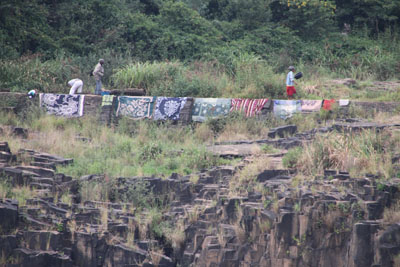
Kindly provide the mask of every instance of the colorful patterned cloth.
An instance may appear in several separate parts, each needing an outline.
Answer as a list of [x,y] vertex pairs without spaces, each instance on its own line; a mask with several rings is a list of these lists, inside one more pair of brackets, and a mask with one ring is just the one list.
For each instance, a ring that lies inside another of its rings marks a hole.
[[250,117],[255,115],[259,113],[267,102],[268,102],[268,99],[232,99],[231,102],[231,107],[230,111],[238,111],[246,113],[246,117]]
[[331,110],[332,108],[332,104],[336,103],[335,102],[335,100],[333,99],[329,100],[324,100],[323,105],[323,109],[326,110]]
[[103,95],[102,100],[102,106],[111,106],[113,102],[114,95]]
[[83,116],[84,100],[84,95],[78,95],[56,94],[40,94],[40,105],[46,108],[48,114],[53,114],[58,116],[71,117],[76,117]]
[[181,98],[167,97],[158,97],[156,103],[156,105],[154,117],[155,120],[179,120],[180,111],[182,110],[186,103],[187,99],[186,97]]
[[273,109],[274,115],[279,118],[284,119],[290,118],[294,113],[297,113],[302,111],[301,101],[299,100],[274,100],[274,104]]
[[301,106],[302,112],[308,112],[319,111],[321,109],[322,101],[323,100],[301,100]]
[[122,115],[123,116],[127,116],[134,119],[151,118],[153,114],[154,104],[157,97],[135,97],[119,96],[118,99],[118,106],[116,114],[118,116]]
[[230,110],[231,106],[231,99],[221,98],[195,98],[195,99],[192,111],[192,121],[203,122],[207,120],[207,118],[215,118],[219,116],[223,116],[228,114]]

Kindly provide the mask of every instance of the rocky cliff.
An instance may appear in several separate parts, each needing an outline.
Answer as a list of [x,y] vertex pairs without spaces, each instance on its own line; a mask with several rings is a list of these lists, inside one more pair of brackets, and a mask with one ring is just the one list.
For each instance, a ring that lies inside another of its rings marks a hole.
[[[220,156],[241,158],[236,166],[220,166],[189,176],[182,176],[175,174],[168,178],[146,177],[118,177],[110,181],[109,177],[90,175],[74,179],[55,170],[57,166],[71,164],[73,160],[36,151],[22,149],[13,155],[7,142],[0,142],[0,168],[2,188],[28,188],[32,197],[8,199],[7,192],[2,192],[0,207],[0,245],[2,266],[214,266],[349,266],[398,266],[400,247],[400,220],[383,220],[384,210],[396,207],[400,195],[398,187],[400,179],[394,178],[384,182],[375,175],[352,177],[348,173],[335,170],[325,170],[323,175],[299,180],[296,169],[283,169],[280,165],[266,166],[255,176],[257,187],[247,187],[234,193],[231,187],[231,180],[255,157],[245,151],[247,145],[267,143],[282,149],[300,145],[313,139],[318,132],[335,131],[358,131],[366,128],[379,130],[398,125],[384,125],[346,122],[296,135],[292,126],[273,129],[269,134],[279,138],[224,144],[213,148]],[[83,197],[84,190],[94,191],[97,184],[103,184],[111,202],[94,201]],[[135,194],[146,201],[153,201],[163,207],[158,217],[149,209],[141,209],[135,206]],[[285,139],[283,131],[291,131],[294,136]],[[399,165],[399,157],[395,156],[391,159],[395,165]],[[164,225],[169,225],[169,232],[159,230]],[[228,149],[224,151],[221,147],[229,145]],[[120,196],[126,196],[125,202]]]

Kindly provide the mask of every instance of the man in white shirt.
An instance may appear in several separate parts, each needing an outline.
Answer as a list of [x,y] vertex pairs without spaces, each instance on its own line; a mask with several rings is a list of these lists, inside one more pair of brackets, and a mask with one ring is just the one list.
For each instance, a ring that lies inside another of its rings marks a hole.
[[79,79],[75,78],[77,79],[73,79],[69,81],[68,80],[68,85],[71,86],[70,92],[69,93],[70,95],[74,95],[77,90],[78,93],[82,93],[83,83],[83,81]]
[[289,66],[289,73],[287,74],[286,83],[287,95],[288,99],[293,99],[293,95],[296,94],[296,90],[294,86],[295,82],[294,81],[294,75],[293,73],[295,70],[294,66]]

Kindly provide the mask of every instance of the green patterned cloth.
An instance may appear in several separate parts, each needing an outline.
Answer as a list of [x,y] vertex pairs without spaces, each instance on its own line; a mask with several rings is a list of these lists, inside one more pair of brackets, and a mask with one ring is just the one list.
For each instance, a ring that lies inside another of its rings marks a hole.
[[117,116],[127,116],[134,119],[151,118],[153,114],[154,106],[156,97],[135,97],[119,96],[118,101]]
[[298,113],[302,111],[301,106],[301,101],[299,100],[274,100],[273,103],[273,112],[275,116],[275,117],[280,118],[285,120],[293,116],[293,114]]
[[103,95],[102,100],[102,106],[108,106],[112,105],[113,100],[114,96],[115,95]]
[[218,98],[195,98],[195,99],[192,111],[192,121],[203,122],[209,118],[213,118],[226,115],[229,113],[231,106],[231,99]]

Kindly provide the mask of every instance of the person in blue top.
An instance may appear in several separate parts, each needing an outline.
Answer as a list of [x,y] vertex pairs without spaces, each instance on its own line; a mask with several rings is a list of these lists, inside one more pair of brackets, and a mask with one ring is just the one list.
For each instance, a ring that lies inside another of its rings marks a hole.
[[295,71],[295,67],[293,66],[289,66],[288,71],[289,69],[289,73],[287,74],[286,83],[286,87],[287,95],[288,99],[292,99],[294,98],[294,94],[296,94],[296,90],[294,86],[296,84],[294,80],[294,76],[293,72]]

